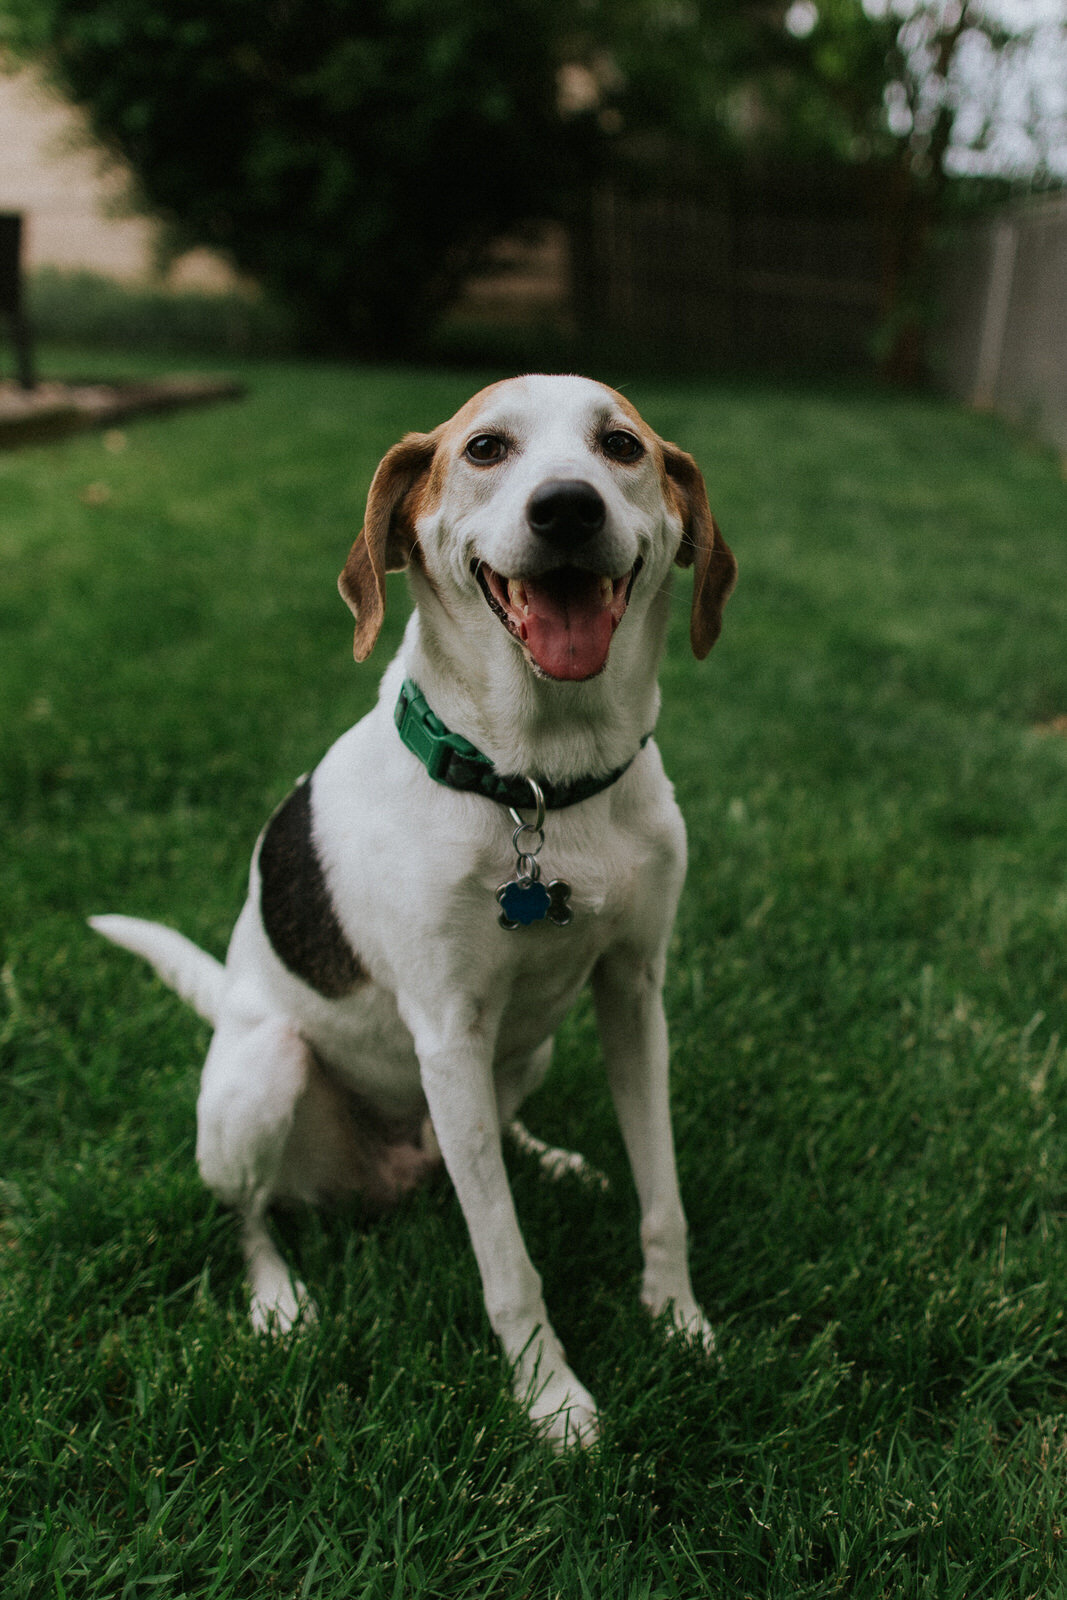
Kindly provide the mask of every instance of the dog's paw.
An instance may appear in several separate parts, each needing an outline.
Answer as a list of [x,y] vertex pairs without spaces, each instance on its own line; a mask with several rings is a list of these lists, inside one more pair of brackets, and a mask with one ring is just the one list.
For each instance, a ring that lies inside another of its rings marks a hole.
[[645,1298],[644,1303],[653,1316],[661,1323],[668,1337],[682,1339],[717,1362],[721,1360],[714,1328],[695,1300],[690,1297],[684,1297],[655,1302]]
[[250,1321],[255,1332],[272,1337],[285,1336],[299,1327],[307,1327],[317,1321],[317,1308],[304,1284],[287,1276],[267,1287],[261,1284],[254,1289],[250,1301]]
[[566,1367],[562,1372],[553,1372],[532,1394],[528,1392],[522,1397],[535,1428],[556,1452],[577,1448],[591,1448],[600,1437],[596,1404],[592,1396]]
[[714,1328],[695,1301],[681,1308],[673,1300],[668,1308],[669,1314],[668,1327],[671,1334],[683,1337],[686,1341],[713,1358],[719,1359],[716,1336]]
[[543,1324],[522,1349],[512,1368],[512,1384],[516,1398],[526,1409],[536,1429],[555,1451],[561,1451],[578,1447],[587,1448],[595,1443],[599,1434],[596,1402],[569,1367],[561,1344],[551,1328]]

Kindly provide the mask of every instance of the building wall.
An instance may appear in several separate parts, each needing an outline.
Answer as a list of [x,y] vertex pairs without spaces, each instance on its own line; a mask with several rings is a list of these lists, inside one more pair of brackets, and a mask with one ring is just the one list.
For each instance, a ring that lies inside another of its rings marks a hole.
[[[21,212],[24,217],[24,266],[30,271],[45,266],[66,270],[90,270],[125,282],[159,281],[154,266],[155,226],[145,218],[124,214],[123,200],[128,182],[122,169],[107,164],[101,152],[93,146],[80,115],[44,87],[28,72],[4,72],[0,57],[0,211]],[[234,276],[224,262],[204,250],[184,256],[166,278],[173,287],[219,290],[234,286]]]

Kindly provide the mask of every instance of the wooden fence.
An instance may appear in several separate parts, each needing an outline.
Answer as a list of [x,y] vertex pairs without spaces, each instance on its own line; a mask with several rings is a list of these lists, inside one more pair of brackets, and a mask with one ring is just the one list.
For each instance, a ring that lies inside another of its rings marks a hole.
[[572,293],[578,324],[583,330],[680,361],[713,365],[820,365],[841,369],[870,367],[880,305],[882,269],[878,224],[862,205],[821,215],[806,208],[811,196],[798,196],[795,208],[756,197],[689,198],[662,194],[631,195],[615,187],[598,190],[572,232]]

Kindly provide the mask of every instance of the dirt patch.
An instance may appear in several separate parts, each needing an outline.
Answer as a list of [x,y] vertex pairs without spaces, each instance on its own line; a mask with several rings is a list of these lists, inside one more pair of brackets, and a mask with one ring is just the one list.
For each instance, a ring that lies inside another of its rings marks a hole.
[[0,450],[47,441],[90,429],[113,426],[135,416],[242,398],[246,392],[244,386],[231,380],[189,375],[156,379],[109,382],[90,381],[42,382],[28,392],[12,382],[0,382]]
[[1034,726],[1034,731],[1040,734],[1057,735],[1067,738],[1067,715],[1057,715],[1048,721]]

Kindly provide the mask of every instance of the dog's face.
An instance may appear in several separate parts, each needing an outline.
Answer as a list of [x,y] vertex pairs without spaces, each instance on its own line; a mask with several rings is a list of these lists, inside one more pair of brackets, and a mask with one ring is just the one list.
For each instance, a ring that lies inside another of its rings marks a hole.
[[625,398],[605,386],[580,377],[530,376],[500,382],[474,396],[452,419],[427,435],[410,434],[385,456],[372,483],[364,528],[341,575],[340,590],[356,616],[355,654],[362,660],[372,647],[382,618],[385,572],[411,564],[425,577],[435,599],[464,634],[487,632],[489,645],[520,651],[531,672],[548,680],[581,681],[600,674],[631,602],[636,610],[662,587],[672,563],[695,566],[691,639],[697,656],[705,655],[719,633],[722,609],[736,576],[736,565],[711,516],[702,477],[692,458],[654,433]]

